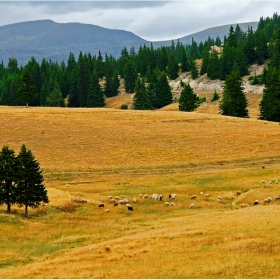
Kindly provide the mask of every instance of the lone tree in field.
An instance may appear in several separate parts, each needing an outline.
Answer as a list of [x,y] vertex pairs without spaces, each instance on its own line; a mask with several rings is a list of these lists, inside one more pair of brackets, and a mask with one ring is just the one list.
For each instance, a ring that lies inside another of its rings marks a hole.
[[238,70],[237,70],[235,66],[235,70],[230,74],[226,76],[225,85],[222,98],[220,105],[220,113],[223,115],[238,117],[249,117],[247,108],[248,104],[245,94],[243,91],[242,82],[242,80]]
[[15,183],[16,185],[17,167],[17,159],[15,155],[14,150],[10,149],[8,146],[4,146],[1,151],[0,154],[0,204],[6,204],[7,206],[7,212],[10,213],[11,211],[11,205],[16,203],[16,195],[15,190],[16,188]]
[[199,99],[199,98],[194,92],[189,83],[187,84],[183,83],[183,91],[182,89],[178,102],[179,100],[179,110],[182,111],[194,111],[198,106],[197,102]]
[[20,80],[18,91],[18,98],[26,102],[26,106],[28,107],[28,103],[32,101],[37,96],[36,87],[29,72],[25,69],[22,76]]
[[25,216],[28,217],[28,207],[37,208],[43,203],[48,203],[49,201],[47,194],[47,191],[43,183],[44,179],[40,167],[39,162],[35,158],[30,150],[27,150],[25,145],[22,146],[17,158],[18,159],[19,171],[18,169],[19,178],[17,186],[17,202],[20,206],[25,205]]

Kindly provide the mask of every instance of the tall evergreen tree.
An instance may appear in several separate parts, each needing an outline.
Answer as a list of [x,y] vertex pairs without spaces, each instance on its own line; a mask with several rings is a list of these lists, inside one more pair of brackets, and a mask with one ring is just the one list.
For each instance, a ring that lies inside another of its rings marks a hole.
[[37,96],[36,87],[29,72],[25,69],[21,78],[18,90],[18,94],[20,99],[26,102],[26,106],[28,107],[28,103],[32,100]]
[[125,66],[124,71],[124,84],[126,92],[130,93],[134,92],[135,88],[136,78],[137,80],[137,74],[136,67],[134,63],[131,59],[129,59]]
[[153,109],[153,107],[151,101],[149,97],[148,91],[145,85],[143,78],[138,78],[136,82],[135,93],[133,100],[133,106],[135,110],[148,110]]
[[265,87],[263,91],[263,95],[262,99],[260,103],[260,118],[263,119],[270,121],[280,122],[280,76],[279,72],[276,68],[270,67],[267,71],[265,81]]
[[179,68],[178,66],[178,62],[176,60],[174,52],[172,52],[169,54],[168,61],[167,73],[169,77],[169,78],[173,80],[177,78],[179,76],[178,73]]
[[220,114],[225,115],[237,117],[248,117],[248,109],[247,111],[248,102],[246,98],[244,91],[243,93],[242,80],[238,70],[237,65],[234,67],[234,71],[231,74],[227,75],[225,82],[225,87],[224,87],[222,99],[220,105]]
[[182,111],[193,111],[198,107],[197,102],[199,99],[199,98],[194,92],[189,83],[183,85],[183,89],[180,94],[179,100],[179,110]]
[[104,107],[105,105],[105,101],[104,94],[99,83],[99,81],[96,70],[94,71],[91,77],[90,82],[88,95],[87,102],[87,107]]
[[41,168],[39,162],[35,158],[31,151],[26,149],[26,145],[22,145],[21,149],[17,157],[19,166],[19,179],[17,187],[17,204],[25,206],[25,216],[28,217],[28,207],[37,208],[43,203],[48,203],[49,201],[47,194],[47,191],[43,183],[44,180]]
[[165,72],[162,72],[159,77],[158,81],[156,85],[155,108],[161,108],[168,105],[172,103],[173,99],[172,93],[168,82],[167,77]]
[[6,204],[7,206],[7,212],[10,213],[11,211],[11,205],[16,203],[16,198],[15,185],[17,181],[18,172],[17,171],[17,159],[13,149],[10,149],[8,146],[4,146],[1,151],[0,154],[0,204]]

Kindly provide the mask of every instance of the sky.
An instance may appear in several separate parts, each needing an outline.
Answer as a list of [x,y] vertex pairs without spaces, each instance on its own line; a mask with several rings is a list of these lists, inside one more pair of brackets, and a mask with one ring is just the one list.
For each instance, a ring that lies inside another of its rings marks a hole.
[[262,17],[272,17],[274,13],[280,14],[280,0],[276,1],[248,1],[216,0],[150,1],[109,1],[105,0],[101,1],[56,1],[52,0],[46,1],[0,1],[0,9],[1,13],[0,22],[0,26],[20,22],[47,19],[60,23],[76,22],[96,25],[111,29],[118,29],[130,31],[144,39],[151,41],[156,41],[176,39],[213,27],[229,24],[257,21]]

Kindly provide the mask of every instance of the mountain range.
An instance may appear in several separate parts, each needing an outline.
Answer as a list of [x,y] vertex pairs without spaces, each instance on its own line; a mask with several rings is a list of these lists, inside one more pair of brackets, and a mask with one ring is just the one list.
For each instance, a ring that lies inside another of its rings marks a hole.
[[[137,52],[139,47],[144,45],[148,46],[152,43],[155,48],[162,46],[170,46],[172,41],[179,41],[185,45],[191,44],[193,38],[197,43],[204,42],[209,36],[214,39],[218,36],[223,40],[224,36],[228,34],[231,25],[235,28],[236,24],[230,24],[211,28],[180,38],[175,38],[165,41],[158,41],[152,42],[145,40],[131,32],[123,30],[111,29],[89,24],[73,23],[57,23],[51,20],[37,20],[0,26],[0,59],[6,65],[10,57],[16,58],[19,65],[24,65],[29,61],[32,56],[40,63],[43,57],[48,60],[60,62],[68,59],[71,51],[77,59],[80,52],[85,53],[98,54],[99,50],[102,55],[110,54],[116,58],[120,56],[121,50],[125,47],[129,50],[133,46]],[[247,31],[249,25],[255,31],[259,22],[249,22],[247,23],[238,23],[240,27],[243,31]]]

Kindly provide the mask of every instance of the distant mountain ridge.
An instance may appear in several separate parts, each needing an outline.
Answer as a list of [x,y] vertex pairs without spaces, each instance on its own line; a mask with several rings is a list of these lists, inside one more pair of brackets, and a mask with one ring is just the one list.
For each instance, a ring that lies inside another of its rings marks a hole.
[[[60,62],[68,58],[71,51],[77,59],[80,52],[86,53],[97,54],[99,50],[104,56],[106,53],[115,57],[119,57],[122,49],[125,47],[129,50],[133,46],[137,52],[141,45],[149,45],[152,43],[140,37],[131,32],[123,30],[104,28],[96,25],[76,23],[57,23],[51,20],[37,20],[0,26],[0,59],[6,65],[10,57],[15,57],[20,65],[26,64],[32,56],[40,63],[43,57],[49,60]],[[223,26],[210,28],[178,39],[185,45],[191,43],[192,37],[197,43],[207,40],[208,36],[215,38],[219,36],[223,41],[223,37],[228,34],[231,24]],[[248,26],[252,26],[252,30],[256,30],[258,22],[252,22],[248,23],[240,23],[239,25],[243,31],[247,31]],[[158,41],[152,42],[154,47],[166,46],[170,46],[172,39],[165,41]],[[235,28],[237,24],[232,24]]]

